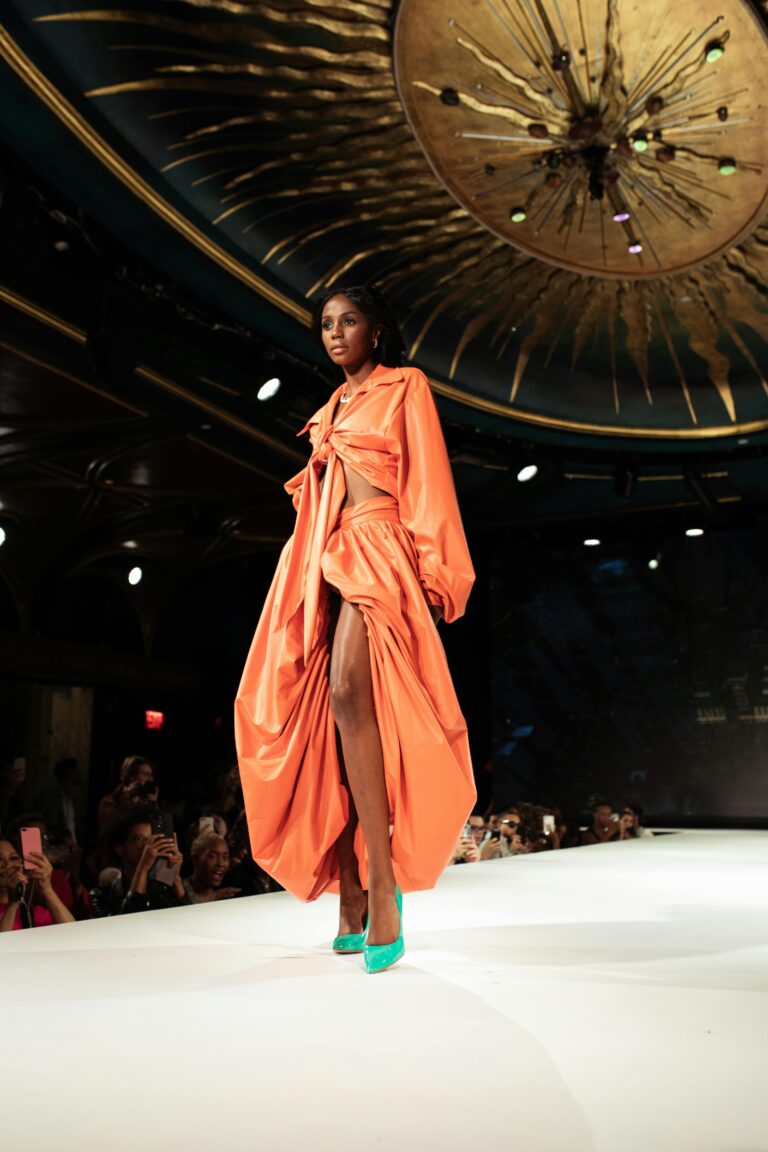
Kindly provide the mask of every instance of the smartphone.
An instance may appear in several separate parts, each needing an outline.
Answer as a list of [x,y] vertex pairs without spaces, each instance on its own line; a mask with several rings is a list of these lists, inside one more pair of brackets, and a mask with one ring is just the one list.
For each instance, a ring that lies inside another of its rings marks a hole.
[[162,835],[172,839],[173,833],[173,819],[170,812],[153,812],[151,819],[151,824],[153,835]]
[[545,835],[550,835],[555,833],[555,817],[551,814],[545,814],[542,818],[543,831]]
[[200,817],[198,822],[199,836],[206,832],[214,832],[215,818],[213,815]]
[[466,823],[463,830],[462,834],[462,838],[467,839],[472,839],[472,828],[470,823]]
[[23,865],[25,870],[29,871],[38,867],[36,863],[29,858],[29,853],[35,853],[42,854],[42,838],[40,829],[37,827],[22,827],[20,831],[21,848],[23,859]]
[[500,840],[501,833],[500,829],[496,829],[491,831],[490,835],[490,839],[496,841]]

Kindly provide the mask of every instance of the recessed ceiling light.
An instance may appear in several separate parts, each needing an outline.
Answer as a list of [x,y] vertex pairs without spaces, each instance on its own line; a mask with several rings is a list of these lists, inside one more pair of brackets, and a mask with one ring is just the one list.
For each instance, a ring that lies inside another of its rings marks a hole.
[[143,571],[141,567],[135,566],[130,571],[128,575],[128,581],[130,585],[134,586],[139,584],[143,576]]
[[133,540],[128,540],[123,542],[123,546],[124,548],[133,550],[138,549],[139,546],[137,541]]
[[584,546],[589,547],[596,547],[600,545],[601,541],[597,538],[588,538],[583,541]]
[[704,531],[702,528],[694,527],[686,530],[685,535],[688,537],[699,537],[704,535]]
[[281,380],[277,377],[272,377],[262,384],[257,393],[257,400],[264,401],[273,397],[279,390],[281,386]]
[[661,564],[657,558],[653,558],[648,561],[648,565],[649,569],[653,570],[657,570]]
[[538,466],[534,464],[523,466],[517,473],[517,480],[524,483],[534,478],[538,472]]
[[7,536],[6,532],[4,528],[0,527],[0,547],[6,542]]

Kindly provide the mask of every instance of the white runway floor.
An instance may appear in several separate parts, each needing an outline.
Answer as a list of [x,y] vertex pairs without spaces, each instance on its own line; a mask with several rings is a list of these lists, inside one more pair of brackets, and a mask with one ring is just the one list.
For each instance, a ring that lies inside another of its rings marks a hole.
[[3,935],[0,941],[0,1096],[2,1147],[17,1152],[229,1152],[282,1149],[300,1152],[478,1152],[519,1149],[533,1152],[764,1152],[768,1149],[768,832],[686,832],[658,838],[449,869],[436,891],[405,896],[406,959],[392,972],[369,978],[359,957],[336,958],[329,949],[336,922],[333,897],[304,907],[285,894]]

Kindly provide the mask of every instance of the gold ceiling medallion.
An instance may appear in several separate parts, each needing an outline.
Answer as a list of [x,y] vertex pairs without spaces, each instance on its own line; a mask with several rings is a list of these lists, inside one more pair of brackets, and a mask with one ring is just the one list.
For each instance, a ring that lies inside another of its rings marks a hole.
[[690,269],[733,247],[755,230],[768,208],[768,110],[762,80],[768,73],[768,35],[748,0],[724,0],[718,9],[689,0],[620,3],[616,0],[401,0],[395,44],[396,75],[401,99],[420,146],[449,192],[485,228],[521,250],[560,267],[600,277],[650,278]]

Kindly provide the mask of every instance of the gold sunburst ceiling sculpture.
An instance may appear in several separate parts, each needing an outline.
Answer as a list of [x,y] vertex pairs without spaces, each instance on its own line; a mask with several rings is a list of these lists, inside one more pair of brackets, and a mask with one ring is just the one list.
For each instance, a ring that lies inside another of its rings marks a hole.
[[[687,1],[618,4],[617,0],[402,0],[397,13],[391,0],[287,0],[279,4],[202,0],[170,4],[160,0],[54,13],[14,0],[34,10],[34,25],[97,109],[150,161],[171,192],[205,215],[217,234],[306,300],[342,281],[376,278],[403,314],[413,356],[428,370],[517,418],[628,435],[705,435],[768,422],[768,231],[765,222],[768,181],[768,113],[762,80],[768,72],[768,42],[764,9],[750,0],[725,0],[716,9]],[[89,80],[72,44],[61,37],[62,25],[88,31]],[[103,56],[94,55],[93,26],[106,35]]]

